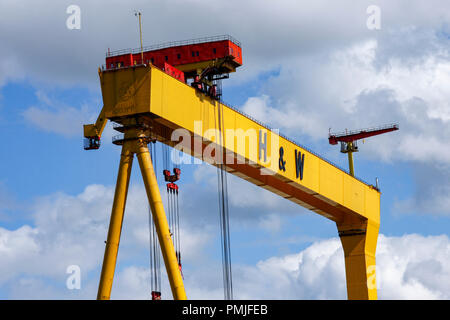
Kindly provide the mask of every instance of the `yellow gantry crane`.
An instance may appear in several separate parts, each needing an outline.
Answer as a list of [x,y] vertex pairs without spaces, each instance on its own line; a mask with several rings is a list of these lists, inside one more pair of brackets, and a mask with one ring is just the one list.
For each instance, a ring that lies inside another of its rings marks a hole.
[[[218,38],[214,38],[197,40],[189,43],[183,42],[168,45],[168,49],[190,46],[188,51],[175,52],[170,55],[152,48],[143,53],[144,63],[140,63],[142,56],[142,50],[107,56],[107,65],[99,73],[104,105],[96,123],[84,126],[84,135],[87,142],[86,149],[97,149],[100,145],[100,137],[107,120],[115,122],[123,135],[113,141],[122,146],[122,151],[98,294],[98,299],[109,299],[113,281],[132,163],[136,154],[142,174],[173,296],[176,300],[187,299],[158,186],[147,145],[151,141],[156,140],[176,148],[192,156],[216,166],[221,165],[226,171],[315,212],[335,222],[344,250],[348,299],[377,299],[375,275],[375,254],[380,222],[380,192],[374,186],[367,184],[342,170],[312,151],[271,129],[234,108],[220,102],[217,98],[218,93],[213,83],[219,74],[233,72],[242,62],[240,54],[230,48],[222,59],[211,59],[209,63],[202,61],[197,46],[202,43],[206,51],[216,53],[220,51]],[[172,68],[185,54],[196,61],[179,65],[183,75],[193,80],[190,84]],[[164,63],[158,67],[157,50]],[[131,62],[134,54],[138,63]]]

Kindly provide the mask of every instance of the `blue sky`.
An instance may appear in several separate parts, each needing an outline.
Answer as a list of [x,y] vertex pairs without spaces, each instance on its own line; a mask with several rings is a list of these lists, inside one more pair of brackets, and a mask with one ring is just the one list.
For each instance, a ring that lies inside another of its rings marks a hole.
[[[372,184],[378,176],[381,189],[381,225],[377,256],[380,279],[379,297],[387,299],[448,299],[450,295],[450,240],[450,110],[449,9],[447,1],[416,2],[413,7],[406,1],[376,1],[381,10],[381,30],[368,30],[366,26],[368,0],[355,5],[350,1],[319,1],[315,4],[296,1],[281,1],[276,7],[273,3],[221,1],[214,5],[205,1],[130,1],[109,9],[103,2],[78,1],[82,19],[80,30],[68,30],[66,7],[76,2],[62,1],[55,5],[43,0],[4,2],[0,6],[0,130],[3,138],[0,188],[0,298],[94,299],[96,294],[120,151],[110,140],[114,132],[108,124],[99,151],[84,151],[82,147],[82,124],[93,122],[101,107],[101,96],[96,68],[103,62],[105,50],[138,47],[137,26],[131,7],[143,10],[144,44],[229,33],[243,43],[244,66],[224,82],[224,100],[345,168],[347,158],[327,142],[328,127],[338,131],[398,122],[401,130],[383,136],[367,139],[355,156],[356,175]],[[335,224],[318,215],[229,175],[232,259],[236,298],[272,299],[271,293],[282,299],[346,299],[343,259]],[[190,298],[222,298],[216,169],[204,165],[183,165],[181,182],[182,236],[186,290]],[[135,162],[112,298],[149,299],[147,209],[142,181]],[[72,264],[80,265],[82,273],[82,289],[68,291],[66,268]],[[234,4],[242,9],[229,18],[217,12],[230,12]],[[158,145],[158,168],[162,168],[162,147]],[[166,280],[163,286],[163,297],[171,298]],[[20,23],[16,18],[20,11],[23,18]],[[405,15],[403,5],[412,9]],[[206,35],[204,25],[212,25]]]

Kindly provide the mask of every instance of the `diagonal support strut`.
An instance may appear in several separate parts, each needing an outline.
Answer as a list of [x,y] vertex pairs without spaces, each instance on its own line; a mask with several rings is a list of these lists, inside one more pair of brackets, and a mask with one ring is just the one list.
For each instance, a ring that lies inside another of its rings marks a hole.
[[132,164],[134,154],[137,154],[137,156],[145,186],[148,199],[161,248],[174,300],[185,300],[187,299],[181,274],[179,269],[176,255],[170,233],[169,228],[160,193],[147,144],[146,137],[142,129],[131,127],[131,129],[126,129],[123,141],[121,158],[109,228],[97,298],[99,300],[109,300],[111,292],[120,240],[121,233]]

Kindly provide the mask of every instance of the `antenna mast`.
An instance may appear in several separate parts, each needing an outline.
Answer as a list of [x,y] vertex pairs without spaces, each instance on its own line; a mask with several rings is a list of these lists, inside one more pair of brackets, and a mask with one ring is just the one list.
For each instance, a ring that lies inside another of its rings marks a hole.
[[140,11],[135,11],[135,16],[137,16],[139,20],[139,27],[140,39],[141,57],[141,64],[145,63],[144,62],[143,55],[143,49],[142,32],[142,24],[141,17],[142,15]]

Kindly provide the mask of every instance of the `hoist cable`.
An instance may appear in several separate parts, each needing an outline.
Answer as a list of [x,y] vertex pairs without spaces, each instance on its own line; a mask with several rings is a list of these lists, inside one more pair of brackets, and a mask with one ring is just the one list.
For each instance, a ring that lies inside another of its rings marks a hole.
[[177,228],[176,205],[176,197],[175,190],[172,189],[172,203],[173,215],[173,219],[172,224],[173,222],[172,228],[173,226],[174,238],[173,237],[174,244],[174,248],[177,256],[178,249],[177,245],[178,241],[178,232]]
[[180,224],[179,203],[178,194],[178,190],[175,192],[177,193],[176,202],[176,207],[177,215],[176,213],[177,219],[177,231],[178,239],[177,237],[178,257],[178,263],[181,264],[181,250],[180,231]]
[[[224,291],[224,298],[227,300],[233,300],[232,274],[231,263],[230,237],[229,230],[229,217],[228,198],[227,179],[225,167],[223,163],[224,158],[222,144],[223,146],[223,112],[221,103],[217,103],[217,111],[218,119],[217,123],[218,131],[216,129],[216,134],[219,150],[215,150],[220,159],[216,155],[216,160],[220,160],[217,165],[218,181],[219,211],[220,213],[219,221],[220,221],[221,236],[222,262]],[[221,81],[215,81],[220,91],[221,91]]]
[[218,174],[220,217],[221,238],[222,250],[222,259],[224,290],[224,296],[226,300],[233,300],[232,281],[231,256],[230,245],[229,225],[228,200],[227,194],[226,171],[225,173],[222,163],[218,168]]
[[149,224],[148,222],[149,228],[149,235],[150,255],[150,273],[151,287],[151,291],[154,290],[155,286],[155,279],[156,277],[154,275],[155,270],[154,269],[154,259],[153,240],[153,232],[152,224],[151,219],[152,221],[152,216],[149,208]]
[[[169,195],[171,211],[170,213],[171,217],[170,228],[172,233],[172,237],[173,243],[175,243],[176,233],[174,225],[174,206],[173,202],[174,198],[173,193],[173,189],[170,189],[169,191]],[[174,244],[174,249],[176,249],[175,246]]]
[[[171,234],[173,243],[177,258],[179,264],[181,264],[181,255],[180,250],[181,246],[180,233],[179,220],[180,222],[179,213],[179,203],[178,196],[179,192],[175,183],[167,181],[167,214],[170,232]],[[164,169],[170,172],[170,174],[175,174],[174,170],[175,168],[174,161],[179,162],[179,155],[175,152],[179,151],[175,149],[171,149],[168,145],[164,144],[162,148],[163,160]]]

